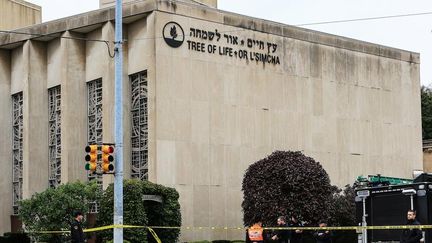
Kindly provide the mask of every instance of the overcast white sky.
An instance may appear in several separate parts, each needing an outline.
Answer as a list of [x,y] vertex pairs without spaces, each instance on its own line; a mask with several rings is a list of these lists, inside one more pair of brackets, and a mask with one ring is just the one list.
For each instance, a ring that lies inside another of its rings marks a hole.
[[[432,82],[432,0],[426,0],[307,0],[218,0],[218,7],[223,10],[274,21],[292,25],[330,21],[407,14],[431,12],[431,14],[409,17],[394,18],[364,21],[330,24],[304,26],[307,28],[375,43],[421,53],[421,84],[430,86]],[[26,0],[42,6],[42,18],[44,22],[97,9],[99,4],[99,0]]]

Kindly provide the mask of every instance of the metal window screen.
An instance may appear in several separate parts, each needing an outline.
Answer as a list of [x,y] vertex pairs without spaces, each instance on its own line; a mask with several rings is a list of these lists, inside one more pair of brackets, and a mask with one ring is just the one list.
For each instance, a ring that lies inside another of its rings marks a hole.
[[131,98],[131,152],[131,177],[141,180],[148,180],[148,114],[147,75],[147,71],[143,71],[129,76],[131,84],[131,89],[132,93]]
[[12,128],[13,132],[12,149],[13,177],[12,176],[13,198],[13,213],[14,215],[18,214],[18,204],[20,200],[22,200],[23,169],[23,93],[22,92],[12,95],[12,115],[13,119]]
[[[88,123],[88,144],[102,144],[102,79],[97,79],[87,83],[88,107],[87,113]],[[96,180],[97,184],[102,188],[102,175],[88,172],[87,176],[89,181]],[[90,203],[90,212],[98,212],[98,206],[96,202],[92,202],[94,203]],[[100,171],[99,167],[96,171]]]
[[48,154],[49,164],[49,187],[54,188],[61,184],[61,92],[60,85],[52,88],[48,89],[48,108],[49,114],[48,123],[49,127],[48,142],[49,156]]

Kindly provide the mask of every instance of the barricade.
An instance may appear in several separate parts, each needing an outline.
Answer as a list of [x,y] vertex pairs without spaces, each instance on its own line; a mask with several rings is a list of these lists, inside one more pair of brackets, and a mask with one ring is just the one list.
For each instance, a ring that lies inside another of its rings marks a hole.
[[[432,225],[393,225],[389,226],[348,226],[326,227],[263,227],[263,229],[268,231],[277,230],[293,230],[314,231],[318,230],[339,231],[351,231],[362,232],[362,230],[392,230],[415,229],[432,229]],[[162,243],[160,239],[154,230],[155,229],[169,229],[192,230],[238,230],[245,231],[249,228],[245,227],[233,227],[203,226],[205,227],[197,226],[147,226],[125,225],[111,225],[105,226],[92,228],[82,230],[86,233],[88,233],[118,228],[129,228],[146,229],[150,232],[157,243]],[[26,232],[32,234],[67,234],[71,232],[68,230],[59,230],[57,231],[44,231]]]

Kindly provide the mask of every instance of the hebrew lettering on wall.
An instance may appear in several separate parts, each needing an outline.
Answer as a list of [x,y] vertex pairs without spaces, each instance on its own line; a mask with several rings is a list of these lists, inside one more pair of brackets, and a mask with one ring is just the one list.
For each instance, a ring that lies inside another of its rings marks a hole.
[[213,30],[206,30],[202,28],[192,28],[191,26],[189,34],[189,40],[186,40],[188,50],[202,53],[217,54],[220,56],[224,56],[244,60],[248,63],[252,61],[257,63],[279,65],[280,61],[279,55],[277,53],[278,47],[277,43],[261,40],[256,38],[246,37],[238,34],[245,30],[241,29],[237,31],[233,30],[225,32],[221,32],[217,29]]

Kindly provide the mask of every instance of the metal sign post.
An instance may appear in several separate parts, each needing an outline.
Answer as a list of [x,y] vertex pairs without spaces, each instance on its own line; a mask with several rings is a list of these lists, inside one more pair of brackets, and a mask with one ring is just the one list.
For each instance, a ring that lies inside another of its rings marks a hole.
[[[370,191],[368,190],[357,191],[357,198],[361,199],[363,204],[363,209],[362,222],[362,226],[367,226],[367,222],[366,219],[367,215],[366,210],[366,200],[370,195]],[[367,229],[363,228],[362,231],[362,241],[363,243],[367,243]]]

